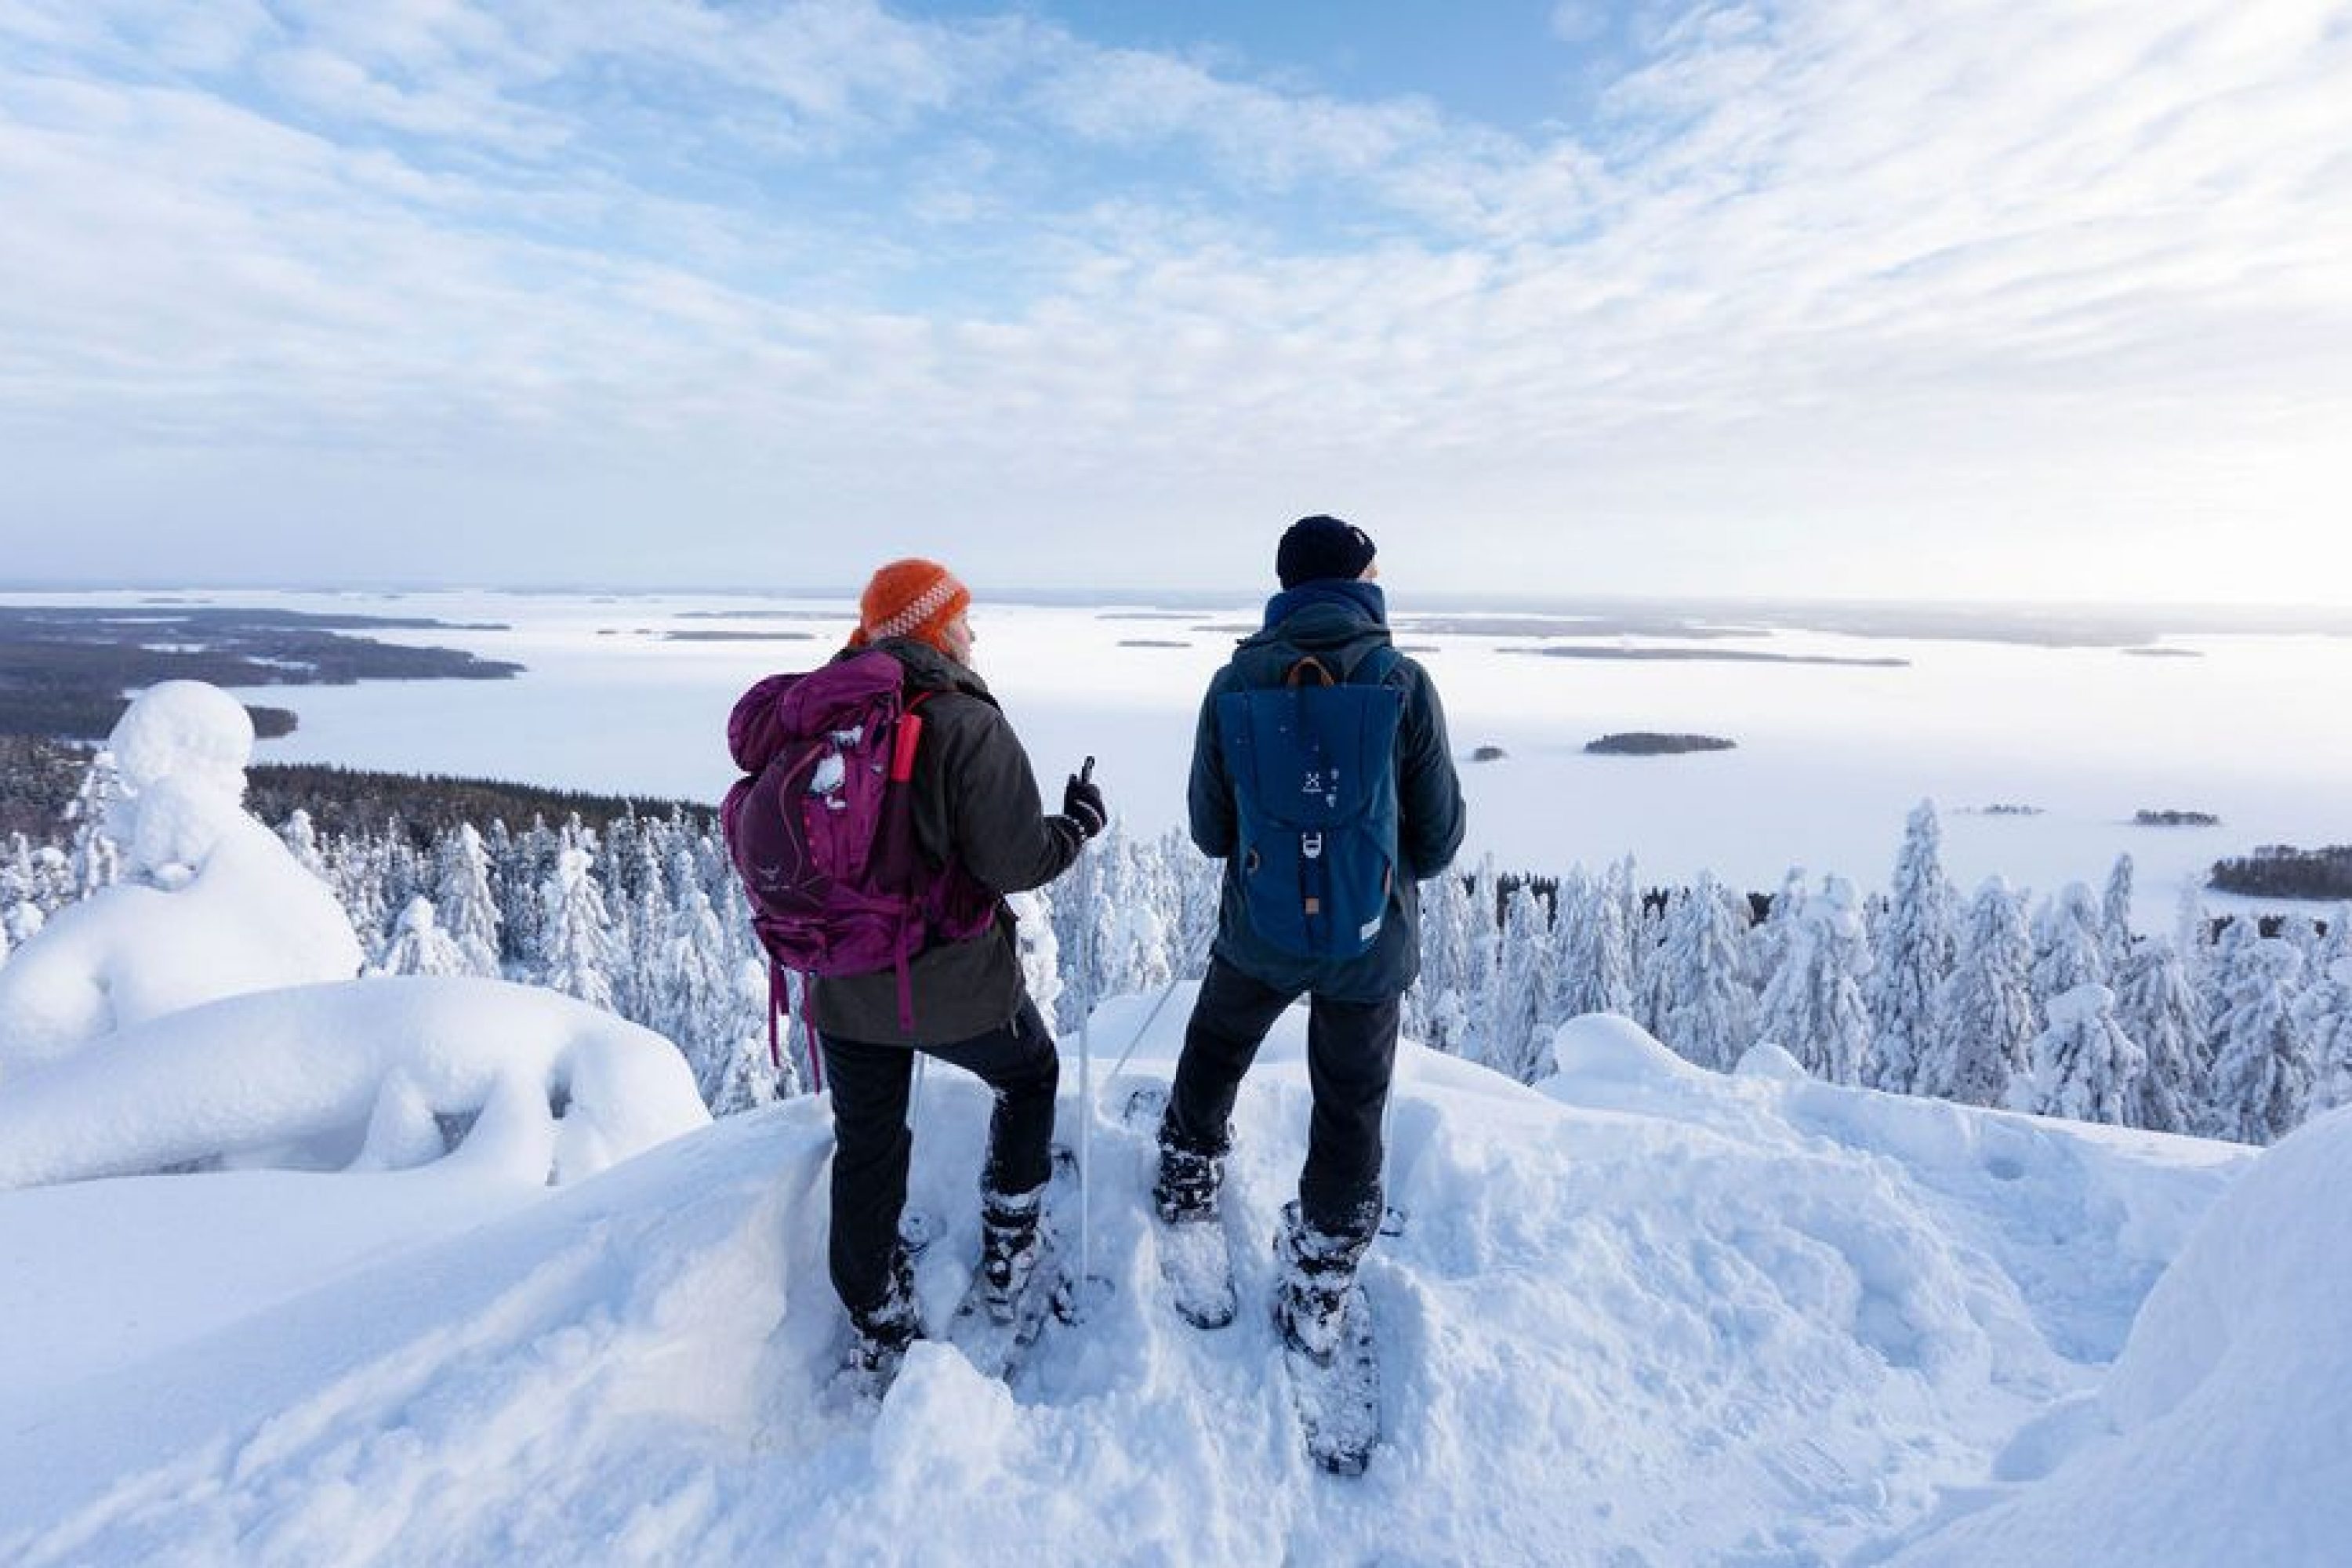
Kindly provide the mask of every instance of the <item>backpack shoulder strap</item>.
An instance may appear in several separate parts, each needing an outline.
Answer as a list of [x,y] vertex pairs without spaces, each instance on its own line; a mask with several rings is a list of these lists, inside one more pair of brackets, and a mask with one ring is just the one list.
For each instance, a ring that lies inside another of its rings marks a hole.
[[1349,684],[1378,686],[1387,684],[1402,666],[1403,657],[1391,643],[1382,643],[1360,660],[1349,676]]

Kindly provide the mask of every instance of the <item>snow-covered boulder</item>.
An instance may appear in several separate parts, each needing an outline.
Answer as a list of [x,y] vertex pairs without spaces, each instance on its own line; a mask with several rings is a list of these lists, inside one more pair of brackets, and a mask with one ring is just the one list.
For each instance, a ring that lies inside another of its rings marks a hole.
[[595,1173],[709,1121],[683,1058],[663,1037],[549,991],[475,978],[421,977],[355,981],[231,997],[120,1032],[102,1052],[88,1052],[21,1074],[0,1095],[0,1189],[204,1164],[381,1170],[410,1168],[445,1156],[488,1163],[533,1183],[562,1184]]
[[351,923],[329,889],[297,862],[279,838],[241,808],[254,732],[246,710],[220,689],[198,682],[171,681],[150,689],[131,706],[109,740],[120,783],[106,827],[123,853],[123,880],[55,915],[0,967],[0,1082],[119,1030],[221,997],[353,976],[363,957]]

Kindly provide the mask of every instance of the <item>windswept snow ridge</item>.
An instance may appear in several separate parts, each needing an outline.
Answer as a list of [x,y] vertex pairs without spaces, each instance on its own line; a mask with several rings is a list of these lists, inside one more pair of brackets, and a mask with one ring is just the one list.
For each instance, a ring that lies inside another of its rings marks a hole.
[[235,996],[119,1033],[105,1047],[26,1074],[0,1088],[0,1188],[148,1173],[194,1164],[400,1170],[449,1155],[543,1185],[581,1179],[709,1121],[682,1058],[663,1037],[552,992],[476,978],[379,978]]
[[[1184,1325],[1165,1297],[1146,1206],[1152,1144],[1117,1118],[1131,1091],[1166,1077],[1186,1011],[1181,991],[1122,1074],[1095,1085],[1092,1265],[1114,1288],[1082,1323],[1052,1328],[1014,1388],[987,1381],[942,1344],[919,1343],[878,1413],[827,1401],[843,1331],[824,1265],[829,1134],[821,1101],[801,1100],[723,1121],[475,1228],[277,1301],[181,1352],[121,1367],[0,1414],[0,1560],[37,1564],[159,1558],[194,1563],[748,1562],[1799,1563],[1878,1553],[1942,1519],[1948,1488],[1975,1498],[2021,1428],[2090,1398],[2152,1279],[2247,1157],[2228,1148],[1689,1068],[1622,1021],[1580,1020],[1554,1047],[1562,1070],[1534,1091],[1456,1058],[1404,1051],[1389,1171],[1404,1232],[1377,1244],[1362,1274],[1380,1329],[1386,1439],[1360,1479],[1323,1477],[1305,1458],[1267,1313],[1276,1216],[1294,1184],[1307,1116],[1301,1012],[1281,1020],[1240,1100],[1228,1190],[1243,1312],[1215,1333]],[[919,1121],[912,1199],[947,1222],[917,1277],[937,1331],[971,1271],[985,1094],[961,1074],[933,1071]],[[1116,1058],[1150,1008],[1127,998],[1096,1015],[1093,1048]],[[0,1194],[0,1256],[21,1200]],[[1063,1137],[1087,1110],[1065,1093]],[[125,1205],[159,1183],[117,1183]]]

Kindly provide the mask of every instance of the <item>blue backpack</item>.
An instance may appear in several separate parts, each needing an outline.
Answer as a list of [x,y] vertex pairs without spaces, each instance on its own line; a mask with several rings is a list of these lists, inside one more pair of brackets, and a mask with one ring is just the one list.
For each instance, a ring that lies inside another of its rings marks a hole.
[[1314,959],[1349,959],[1368,952],[1380,934],[1397,872],[1399,815],[1396,751],[1405,694],[1389,681],[1402,657],[1386,646],[1363,658],[1344,683],[1318,657],[1303,657],[1290,666],[1280,687],[1226,691],[1216,702],[1219,734],[1238,810],[1237,859],[1252,927],[1263,939],[1285,952]]

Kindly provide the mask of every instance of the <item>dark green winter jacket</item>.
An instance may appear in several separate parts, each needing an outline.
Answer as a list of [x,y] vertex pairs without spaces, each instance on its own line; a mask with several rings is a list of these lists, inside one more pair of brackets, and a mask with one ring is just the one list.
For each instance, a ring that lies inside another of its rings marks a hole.
[[1405,690],[1398,748],[1400,870],[1381,931],[1368,952],[1348,960],[1318,961],[1282,952],[1253,931],[1237,858],[1238,814],[1216,717],[1218,698],[1226,691],[1279,685],[1292,664],[1308,653],[1337,666],[1343,680],[1375,649],[1391,644],[1381,589],[1370,582],[1332,581],[1304,584],[1270,600],[1265,629],[1240,643],[1229,664],[1212,679],[1201,710],[1189,789],[1191,837],[1203,853],[1227,861],[1213,955],[1273,988],[1364,1004],[1400,996],[1417,976],[1420,961],[1419,883],[1448,868],[1464,839],[1465,813],[1440,700],[1427,673],[1411,658],[1400,657],[1391,680]]
[[[1085,839],[1075,823],[1064,816],[1046,816],[1027,755],[982,678],[923,642],[887,638],[874,645],[905,667],[908,691],[932,691],[919,709],[924,723],[912,773],[914,828],[922,855],[933,868],[955,861],[998,895],[1033,889],[1050,881],[1073,863]],[[989,1033],[1011,1021],[1028,999],[1009,914],[973,940],[927,948],[909,964],[914,1029],[901,1026],[897,971],[814,980],[810,1012],[819,1031],[860,1042],[894,1045],[951,1044]]]

